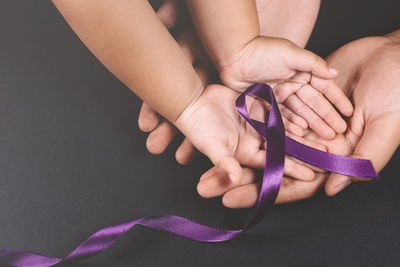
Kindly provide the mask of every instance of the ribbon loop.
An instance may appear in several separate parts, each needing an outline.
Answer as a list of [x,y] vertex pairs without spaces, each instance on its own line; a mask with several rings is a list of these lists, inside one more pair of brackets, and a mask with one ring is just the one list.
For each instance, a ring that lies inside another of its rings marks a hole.
[[[219,229],[203,225],[175,215],[158,215],[140,218],[136,220],[119,224],[101,229],[88,238],[68,255],[63,258],[52,258],[24,251],[7,249],[0,251],[0,263],[18,267],[32,266],[41,267],[48,267],[64,261],[77,261],[81,259],[92,257],[108,248],[120,237],[137,224],[154,229],[165,231],[194,240],[204,242],[220,242],[229,240],[256,225],[267,213],[275,201],[279,191],[283,174],[285,152],[305,162],[326,170],[352,176],[377,179],[378,177],[370,161],[331,154],[308,147],[286,136],[284,127],[279,109],[271,87],[265,84],[258,83],[251,86],[236,99],[236,109],[247,121],[268,143],[266,150],[266,158],[261,189],[254,213],[248,224],[243,229],[233,230]],[[263,99],[271,104],[271,110],[266,124],[251,119],[248,113],[245,99],[246,95],[258,97]]]

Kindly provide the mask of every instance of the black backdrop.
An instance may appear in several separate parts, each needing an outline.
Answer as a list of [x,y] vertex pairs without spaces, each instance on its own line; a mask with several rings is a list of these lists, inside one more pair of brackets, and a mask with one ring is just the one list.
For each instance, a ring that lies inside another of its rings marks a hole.
[[[203,157],[188,167],[179,166],[172,157],[177,141],[161,156],[150,155],[145,148],[145,135],[139,131],[136,121],[141,102],[95,59],[82,44],[49,1],[28,1],[2,0],[0,4],[0,242],[0,248],[17,248],[60,257],[65,255],[92,233],[102,227],[152,214],[169,213],[180,215],[217,227],[240,227],[250,215],[248,210],[228,210],[221,205],[219,200],[203,200],[195,193],[196,180],[211,164]],[[138,227],[126,235],[109,250],[95,258],[73,266],[330,266],[400,266],[399,252],[400,246],[400,207],[399,154],[397,153],[381,174],[382,181],[374,183],[354,184],[332,199],[320,194],[309,200],[275,207],[261,223],[243,236],[224,244],[203,244],[165,233]],[[323,1],[320,15],[308,48],[324,57],[341,45],[360,37],[387,33],[400,27],[399,2],[395,0],[387,1]]]

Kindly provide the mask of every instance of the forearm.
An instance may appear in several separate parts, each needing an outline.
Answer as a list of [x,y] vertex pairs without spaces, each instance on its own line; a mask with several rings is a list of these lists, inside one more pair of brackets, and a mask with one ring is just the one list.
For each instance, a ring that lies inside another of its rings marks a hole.
[[256,0],[258,16],[260,25],[260,32],[262,36],[277,37],[287,39],[304,48],[309,39],[318,15],[320,4],[320,0]]
[[174,121],[194,98],[198,95],[202,85],[191,64],[185,57],[178,45],[160,21],[147,1],[143,0],[84,0],[52,0],[56,6],[79,37],[98,59],[117,77],[127,86],[157,111],[169,120]]
[[217,68],[220,68],[221,63],[227,58],[245,46],[260,34],[256,5],[254,0],[187,0],[188,6],[192,16],[198,34],[202,41],[204,46]]

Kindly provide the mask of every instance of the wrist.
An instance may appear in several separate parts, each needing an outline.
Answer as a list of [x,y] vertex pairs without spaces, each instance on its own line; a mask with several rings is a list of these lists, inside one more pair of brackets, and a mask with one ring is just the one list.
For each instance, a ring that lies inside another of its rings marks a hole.
[[204,90],[205,87],[206,86],[202,85],[198,87],[197,86],[197,90],[195,90],[190,100],[185,107],[177,116],[174,120],[170,120],[181,132],[185,133],[185,127],[186,123],[189,119],[191,117],[192,111],[198,100],[202,94]]
[[[200,93],[203,87],[203,83],[194,71],[192,75],[181,75],[180,80],[169,79],[168,81],[161,80],[156,80],[157,84],[155,88],[159,88],[149,94],[147,93],[138,96],[149,105],[153,109],[162,116],[172,123],[176,121],[187,107],[194,101]],[[161,81],[165,84],[160,84]]]

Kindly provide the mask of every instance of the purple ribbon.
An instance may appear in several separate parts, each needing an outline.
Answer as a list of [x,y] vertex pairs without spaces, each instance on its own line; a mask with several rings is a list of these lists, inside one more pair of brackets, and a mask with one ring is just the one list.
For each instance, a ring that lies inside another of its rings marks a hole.
[[[271,87],[265,84],[258,83],[251,86],[236,99],[236,109],[247,121],[268,143],[266,151],[266,158],[261,189],[254,213],[248,224],[243,229],[231,230],[219,229],[202,225],[188,219],[173,215],[162,215],[150,216],[104,228],[93,234],[68,255],[63,258],[48,257],[24,251],[7,249],[0,251],[0,264],[20,267],[25,266],[48,267],[64,261],[75,261],[94,256],[110,247],[116,240],[137,224],[154,229],[166,231],[181,236],[194,240],[205,242],[220,242],[230,240],[258,223],[267,213],[275,201],[278,194],[283,174],[285,153],[315,166],[329,171],[351,176],[377,179],[379,178],[369,160],[359,159],[341,156],[320,151],[297,142],[286,136],[284,127],[278,106]],[[245,95],[262,98],[272,104],[267,124],[251,119],[247,111]]]

